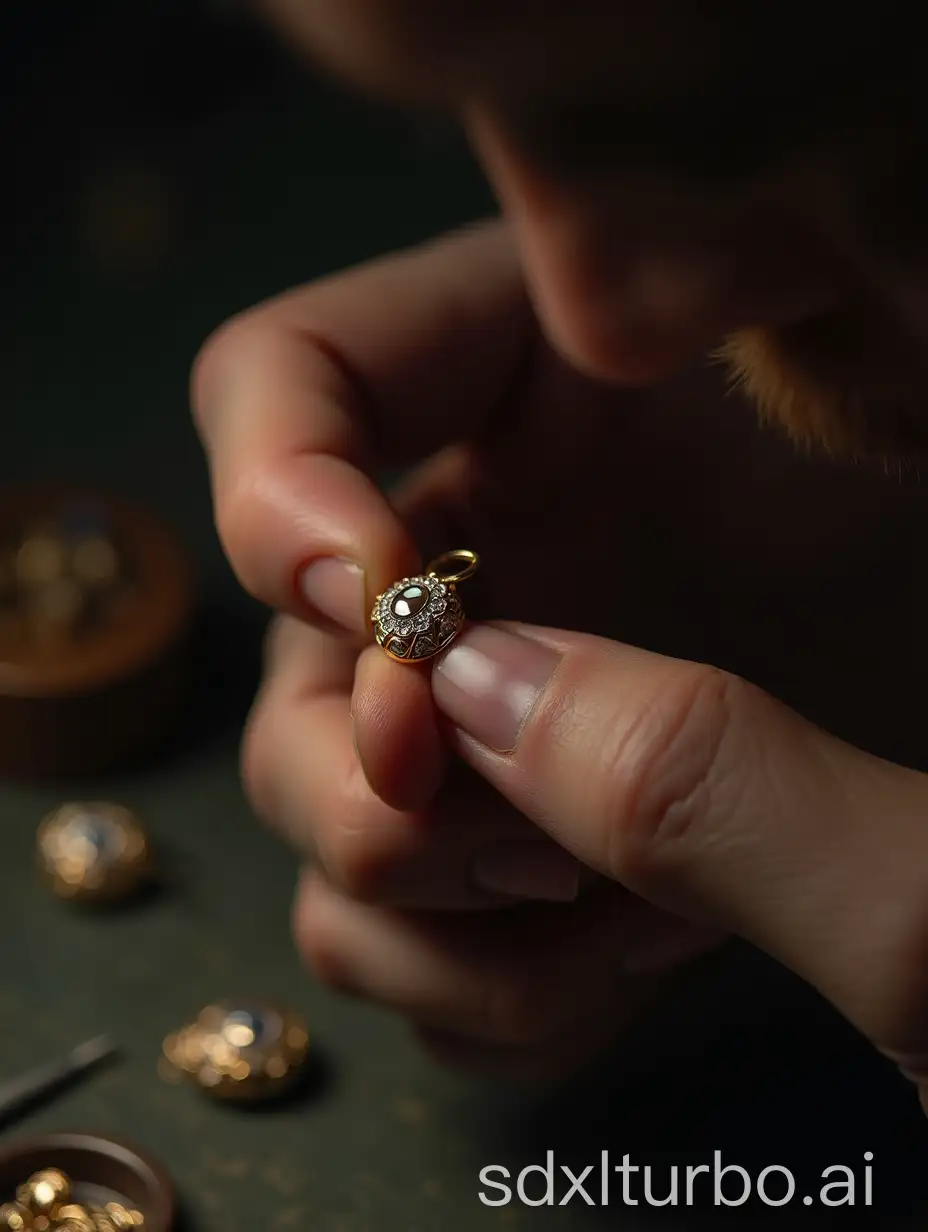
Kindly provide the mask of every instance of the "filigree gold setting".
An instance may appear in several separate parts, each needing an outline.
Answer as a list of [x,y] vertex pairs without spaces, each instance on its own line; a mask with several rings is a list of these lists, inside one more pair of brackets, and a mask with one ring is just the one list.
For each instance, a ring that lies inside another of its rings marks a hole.
[[[402,578],[376,598],[371,615],[376,643],[393,659],[402,662],[422,662],[433,657],[448,647],[464,626],[465,617],[455,584],[470,577],[479,565],[475,553],[461,549],[446,553],[431,564],[426,573]],[[457,565],[455,570],[442,569],[441,565]]]

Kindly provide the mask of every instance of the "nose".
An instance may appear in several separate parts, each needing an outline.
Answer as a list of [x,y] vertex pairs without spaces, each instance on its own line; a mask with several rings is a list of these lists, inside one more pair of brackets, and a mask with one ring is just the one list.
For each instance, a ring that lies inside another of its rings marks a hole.
[[718,340],[730,275],[730,263],[686,227],[657,225],[638,201],[631,210],[628,200],[615,200],[615,194],[563,183],[540,170],[492,120],[479,116],[471,132],[510,223],[519,249],[528,291],[548,339],[575,367],[595,378],[633,384],[650,383],[670,374],[700,349]]
[[587,181],[557,175],[536,161],[493,115],[471,116],[471,134],[518,242],[528,290],[548,339],[575,367],[595,378],[630,384],[650,384],[667,376],[739,328],[780,324],[822,311],[836,294],[833,261],[816,228],[809,225],[795,203],[795,191],[768,186],[720,194],[665,177],[609,173]]
[[538,308],[556,345],[577,367],[595,377],[631,384],[649,384],[670,375],[699,352],[716,343],[727,327],[726,306],[727,275],[723,258],[696,250],[619,252],[600,249],[588,269],[577,257],[561,264],[554,253],[533,263]]
[[550,342],[571,364],[592,377],[631,385],[648,385],[669,376],[699,353],[716,344],[732,324],[730,261],[724,255],[685,245],[649,249],[623,243],[621,236],[604,235],[601,229],[529,212],[516,212],[513,222],[534,307]]

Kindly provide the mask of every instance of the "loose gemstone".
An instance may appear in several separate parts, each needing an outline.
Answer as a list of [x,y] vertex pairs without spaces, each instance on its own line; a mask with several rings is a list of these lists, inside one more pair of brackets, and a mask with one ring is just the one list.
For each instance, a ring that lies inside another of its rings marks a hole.
[[429,600],[429,591],[424,585],[411,584],[403,588],[394,599],[392,605],[392,612],[399,617],[412,617],[419,613]]

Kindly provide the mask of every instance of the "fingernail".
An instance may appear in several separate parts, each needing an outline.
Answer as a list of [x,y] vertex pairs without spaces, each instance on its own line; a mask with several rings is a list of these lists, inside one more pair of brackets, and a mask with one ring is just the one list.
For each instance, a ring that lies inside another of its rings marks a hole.
[[323,558],[312,563],[303,572],[300,584],[304,598],[323,616],[354,632],[363,632],[366,626],[364,606],[364,577],[362,569],[352,562],[339,558]]
[[557,654],[541,644],[489,625],[477,625],[463,633],[439,662],[433,675],[433,688],[436,704],[451,721],[481,743],[499,752],[508,752],[514,748],[527,717],[558,663]]
[[566,852],[552,844],[541,842],[514,842],[489,847],[474,858],[473,871],[475,881],[483,889],[517,898],[555,902],[572,902],[578,897],[580,884],[580,864]]

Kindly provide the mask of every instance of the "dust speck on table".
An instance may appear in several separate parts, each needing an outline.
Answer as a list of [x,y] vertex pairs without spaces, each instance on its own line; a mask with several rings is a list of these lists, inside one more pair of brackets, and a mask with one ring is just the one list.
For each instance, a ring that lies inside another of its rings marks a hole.
[[427,1123],[430,1118],[430,1110],[428,1104],[423,1100],[414,1096],[404,1095],[396,1098],[393,1104],[393,1109],[397,1118],[402,1124],[410,1126],[417,1126]]
[[280,1210],[275,1217],[274,1228],[284,1229],[301,1226],[308,1220],[307,1208],[302,1205],[293,1205]]
[[300,1192],[302,1185],[302,1177],[295,1170],[286,1168],[280,1164],[272,1162],[263,1169],[261,1175],[263,1180],[279,1194],[284,1197],[291,1197]]

